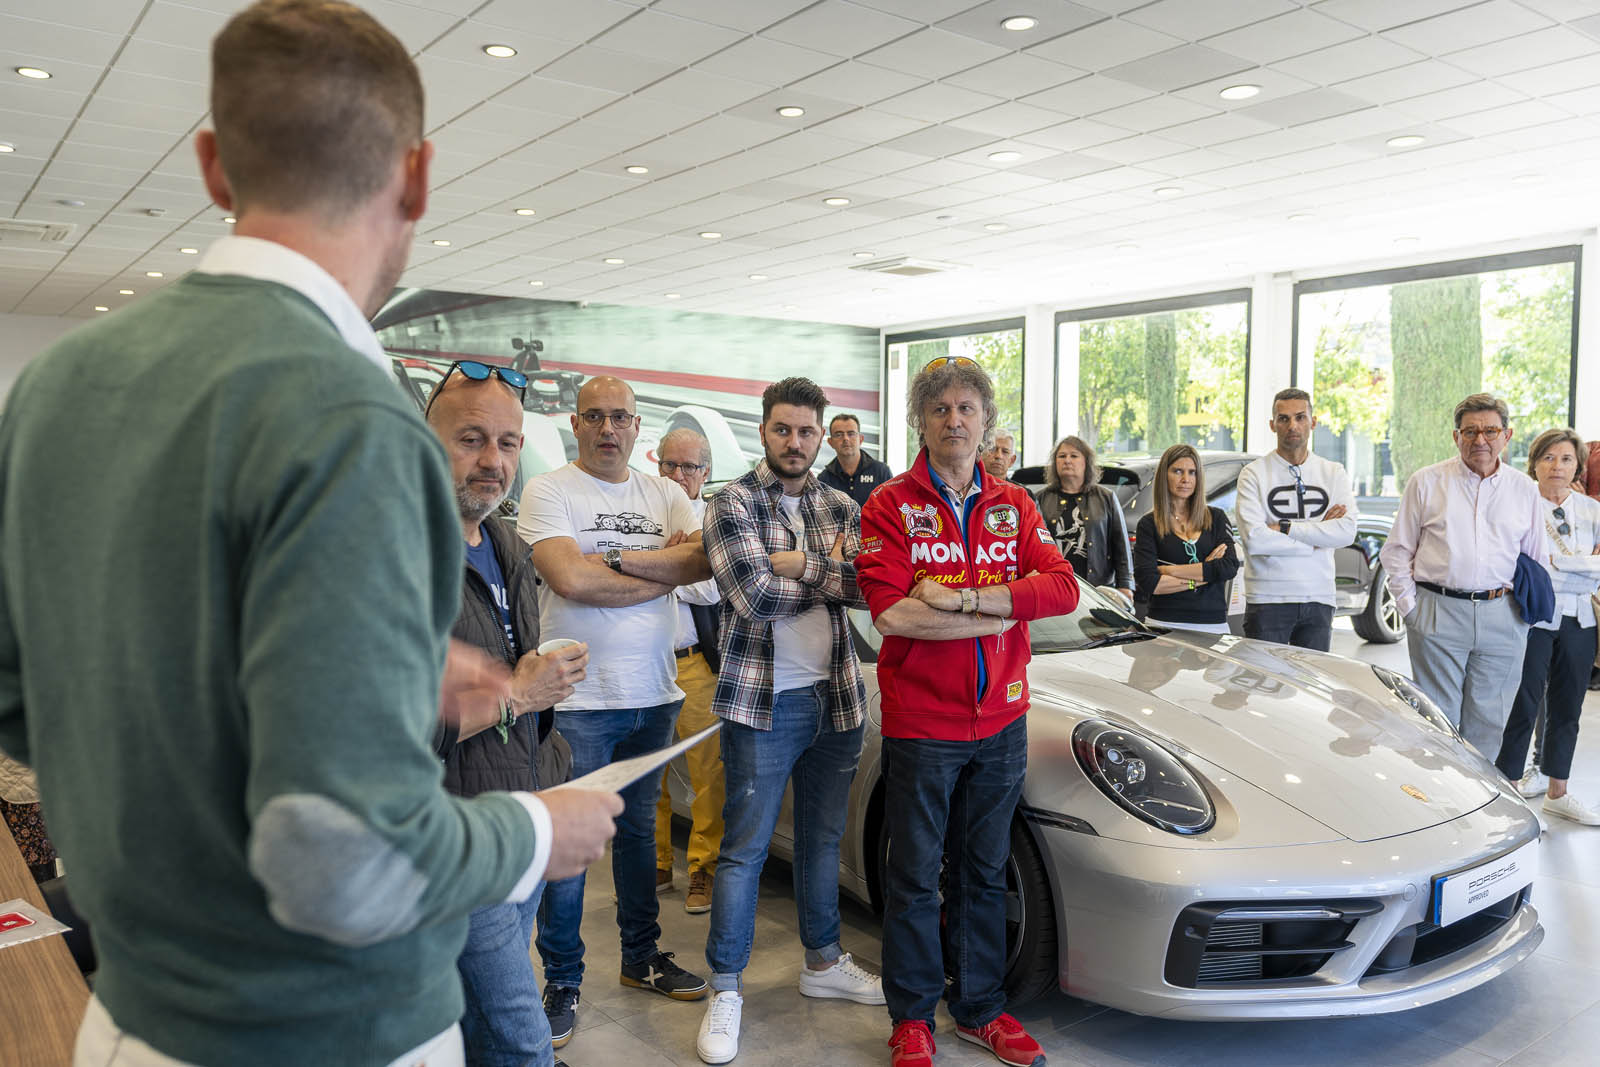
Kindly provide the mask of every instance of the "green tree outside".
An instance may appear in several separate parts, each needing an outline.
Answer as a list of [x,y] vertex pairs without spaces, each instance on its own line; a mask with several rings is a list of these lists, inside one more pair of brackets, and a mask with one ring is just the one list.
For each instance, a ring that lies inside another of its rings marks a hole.
[[1494,275],[1484,294],[1486,319],[1499,325],[1498,337],[1486,341],[1484,379],[1486,388],[1507,401],[1515,432],[1508,456],[1516,452],[1516,463],[1526,456],[1526,449],[1542,430],[1569,425],[1573,292],[1571,264],[1554,264]]
[[1468,275],[1397,284],[1390,289],[1390,327],[1394,372],[1394,387],[1391,423],[1391,455],[1397,487],[1401,492],[1410,473],[1452,455],[1455,449],[1449,431],[1453,426],[1453,408],[1461,398],[1481,390],[1483,378],[1483,350],[1479,275]]
[[1173,312],[1145,315],[1144,327],[1145,341],[1144,352],[1147,446],[1152,451],[1162,450],[1179,441],[1177,416],[1179,383],[1178,374],[1176,320]]

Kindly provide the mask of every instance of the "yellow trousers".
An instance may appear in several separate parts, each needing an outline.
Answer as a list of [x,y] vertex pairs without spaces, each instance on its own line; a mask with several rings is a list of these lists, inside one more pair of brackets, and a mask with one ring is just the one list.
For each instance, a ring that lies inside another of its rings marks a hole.
[[[704,869],[714,874],[724,829],[722,814],[725,795],[725,781],[720,752],[720,735],[713,736],[684,753],[693,797],[691,807],[692,825],[687,845],[687,860],[690,871]],[[681,740],[714,723],[711,705],[717,679],[699,652],[678,660],[677,683],[686,695],[677,721],[677,734]],[[671,810],[667,784],[668,769],[664,774],[656,820],[657,869],[672,869]]]

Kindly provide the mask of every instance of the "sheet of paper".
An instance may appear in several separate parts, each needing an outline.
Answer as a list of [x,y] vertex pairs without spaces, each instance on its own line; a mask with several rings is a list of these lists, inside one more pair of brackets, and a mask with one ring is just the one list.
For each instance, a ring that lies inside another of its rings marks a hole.
[[64,932],[70,928],[21,898],[0,903],[0,949]]
[[673,745],[646,754],[615,762],[555,788],[578,788],[605,791],[618,791],[662,767],[678,755],[721,730],[722,721],[719,717],[713,724]]

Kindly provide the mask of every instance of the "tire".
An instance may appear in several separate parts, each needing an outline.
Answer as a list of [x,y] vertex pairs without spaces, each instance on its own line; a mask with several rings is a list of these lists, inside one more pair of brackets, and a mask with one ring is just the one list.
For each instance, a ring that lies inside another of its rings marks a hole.
[[[1021,819],[1015,818],[1011,827],[1011,850],[1006,863],[1006,955],[1003,985],[1009,1007],[1019,1007],[1058,987],[1058,938],[1051,887],[1038,847]],[[893,847],[886,829],[879,834],[878,883],[884,887]],[[941,894],[945,878],[941,871]]]
[[1399,612],[1397,603],[1387,585],[1383,568],[1380,564],[1375,566],[1367,604],[1363,610],[1352,617],[1352,626],[1357,635],[1367,642],[1382,644],[1394,644],[1406,636],[1406,625]]

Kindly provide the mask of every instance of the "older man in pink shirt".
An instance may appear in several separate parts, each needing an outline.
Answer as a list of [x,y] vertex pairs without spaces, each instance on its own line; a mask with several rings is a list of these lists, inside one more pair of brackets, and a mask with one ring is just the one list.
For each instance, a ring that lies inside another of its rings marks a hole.
[[1410,660],[1415,681],[1458,726],[1466,740],[1488,759],[1494,759],[1520,680],[1527,630],[1509,595],[1520,551],[1538,559],[1543,552],[1543,515],[1535,482],[1500,459],[1512,436],[1505,401],[1482,392],[1468,397],[1456,406],[1454,439],[1461,454],[1413,473],[1408,480],[1391,534],[1380,555],[1390,588],[1407,623]]

